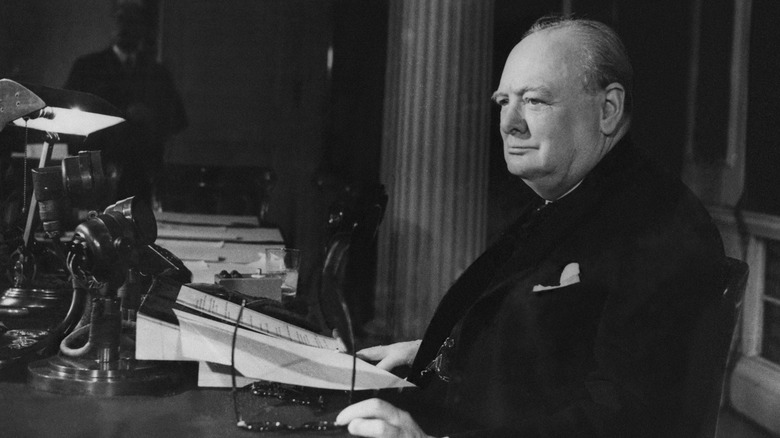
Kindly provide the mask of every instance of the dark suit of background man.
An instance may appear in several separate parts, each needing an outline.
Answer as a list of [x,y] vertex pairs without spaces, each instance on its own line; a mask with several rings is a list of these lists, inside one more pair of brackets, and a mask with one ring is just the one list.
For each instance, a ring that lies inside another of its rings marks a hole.
[[127,122],[91,136],[85,145],[80,145],[75,149],[101,149],[103,159],[110,174],[116,172],[116,198],[121,199],[130,196],[138,196],[150,201],[154,184],[159,180],[162,170],[165,144],[172,136],[187,127],[186,115],[180,98],[166,68],[155,60],[154,46],[155,36],[155,21],[151,10],[139,3],[130,1],[118,4],[115,15],[116,29],[114,41],[111,46],[99,52],[86,55],[76,60],[64,88],[91,93],[104,98],[123,112]]
[[704,207],[679,180],[657,169],[632,143],[630,136],[632,69],[620,39],[608,27],[593,21],[550,18],[539,21],[509,54],[494,100],[501,108],[500,128],[508,170],[521,178],[540,196],[505,234],[469,267],[440,302],[423,339],[366,349],[359,354],[389,370],[401,364],[411,365],[410,379],[423,389],[394,403],[372,398],[345,408],[336,419],[354,434],[366,436],[425,436],[428,432],[453,436],[570,437],[670,437],[680,430],[683,392],[691,328],[704,307],[719,299],[722,276],[718,268],[724,257],[721,238]]

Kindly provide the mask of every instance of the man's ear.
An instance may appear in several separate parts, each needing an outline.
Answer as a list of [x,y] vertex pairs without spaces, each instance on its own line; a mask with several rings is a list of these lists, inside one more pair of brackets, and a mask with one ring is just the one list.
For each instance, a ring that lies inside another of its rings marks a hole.
[[625,105],[624,107],[625,93],[625,88],[619,83],[611,83],[605,88],[601,114],[600,127],[603,134],[607,136],[614,134],[624,117]]

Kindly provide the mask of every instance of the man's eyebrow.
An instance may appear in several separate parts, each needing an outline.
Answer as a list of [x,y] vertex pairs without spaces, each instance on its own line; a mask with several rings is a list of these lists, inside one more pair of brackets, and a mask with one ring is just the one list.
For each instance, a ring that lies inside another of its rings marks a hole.
[[521,96],[526,93],[531,91],[535,92],[548,93],[549,89],[544,86],[529,86],[518,89],[517,91],[511,91],[508,93],[504,91],[498,90],[493,93],[491,97],[491,101],[497,102],[497,99],[501,97],[506,96],[511,93],[516,95]]

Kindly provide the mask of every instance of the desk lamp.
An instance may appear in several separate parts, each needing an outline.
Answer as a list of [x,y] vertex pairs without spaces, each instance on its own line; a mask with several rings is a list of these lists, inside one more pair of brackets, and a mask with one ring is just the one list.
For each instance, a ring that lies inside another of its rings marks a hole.
[[[57,204],[62,193],[60,181],[75,192],[84,191],[86,186],[99,182],[102,172],[98,152],[81,152],[78,157],[68,157],[63,162],[62,180],[58,168],[47,168],[54,142],[59,139],[59,134],[84,136],[122,122],[119,111],[104,100],[90,94],[38,86],[24,85],[8,79],[0,79],[0,131],[12,125],[45,132],[46,136],[37,171],[33,173],[33,180],[40,180],[39,185],[30,196],[22,241],[18,248],[12,255],[9,267],[13,274],[12,286],[0,293],[0,315],[19,321],[28,319],[45,320],[51,319],[52,310],[69,309],[65,318],[51,330],[36,330],[33,337],[28,336],[31,330],[13,330],[5,334],[0,352],[0,371],[15,364],[50,352],[54,339],[70,330],[78,320],[82,294],[74,293],[71,298],[67,294],[68,288],[33,287],[38,265],[34,251],[35,242],[34,235],[39,217],[39,200],[41,212],[56,216],[58,210],[66,207]],[[52,242],[59,242],[58,235],[52,227],[58,225],[56,220],[43,223],[52,233]],[[20,331],[19,338],[10,335],[15,331]],[[62,307],[71,299],[70,308]],[[8,349],[4,343],[12,337]],[[25,170],[22,178],[28,178]],[[42,196],[52,199],[36,199]]]
[[[89,218],[76,227],[72,241],[61,252],[73,285],[73,300],[66,321],[80,302],[84,302],[83,316],[88,317],[89,324],[78,327],[62,341],[58,355],[29,363],[28,370],[30,385],[45,391],[100,395],[144,394],[170,390],[180,382],[178,370],[152,362],[133,360],[133,345],[123,345],[122,325],[132,325],[132,318],[124,317],[119,290],[138,289],[138,276],[149,269],[149,259],[163,260],[162,267],[172,263],[173,257],[168,257],[154,244],[157,234],[155,218],[149,206],[130,197],[106,208],[101,214],[92,211]],[[102,172],[98,153],[81,152],[78,157],[67,157],[62,164],[62,169],[46,166],[58,134],[84,136],[123,122],[118,110],[102,99],[90,94],[44,87],[26,86],[3,78],[0,82],[0,129],[11,124],[48,133],[37,169],[33,170],[33,191],[22,242],[20,264],[15,281],[21,285],[30,283],[24,263],[30,251],[39,213],[47,236],[60,245],[60,214],[67,209],[67,198],[87,196],[102,183]],[[75,348],[71,343],[88,331],[88,339],[84,345]],[[137,290],[127,293],[135,296]]]
[[[44,142],[38,168],[45,168],[50,159],[54,142],[59,139],[59,134],[86,136],[96,131],[111,127],[124,121],[118,110],[106,101],[91,94],[39,86],[23,85],[8,79],[0,79],[0,130],[4,129],[9,123],[17,126],[46,132],[47,136]],[[29,286],[29,253],[38,213],[36,193],[33,192],[28,210],[22,245],[19,251],[19,258],[14,267],[15,273],[14,286],[21,287]]]
[[48,132],[84,136],[117,124],[124,121],[119,111],[108,102],[92,94],[34,85],[24,85],[8,79],[0,79],[0,131],[10,122],[17,126]]

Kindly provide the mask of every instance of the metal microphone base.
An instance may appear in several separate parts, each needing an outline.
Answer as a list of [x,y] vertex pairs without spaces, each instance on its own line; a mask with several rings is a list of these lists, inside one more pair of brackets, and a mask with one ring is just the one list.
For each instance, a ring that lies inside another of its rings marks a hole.
[[113,362],[101,363],[94,359],[70,358],[60,353],[49,358],[33,362],[28,365],[28,380],[31,387],[48,392],[97,396],[154,395],[171,395],[182,391],[186,386],[191,384],[186,378],[184,367],[178,362],[137,361],[125,354]]

